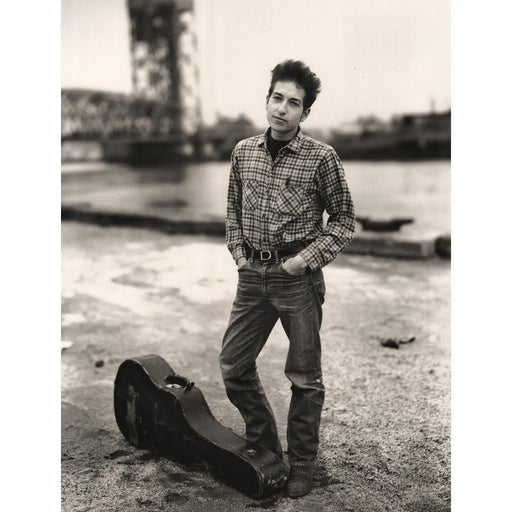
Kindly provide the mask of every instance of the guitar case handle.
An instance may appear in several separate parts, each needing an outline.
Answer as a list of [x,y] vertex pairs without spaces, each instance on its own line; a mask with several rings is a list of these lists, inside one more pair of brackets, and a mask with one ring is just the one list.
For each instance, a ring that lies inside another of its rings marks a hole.
[[178,385],[184,388],[186,392],[187,391],[190,391],[193,387],[195,382],[191,382],[188,378],[178,375],[174,374],[175,375],[170,375],[166,376],[164,380],[168,384],[174,385]]

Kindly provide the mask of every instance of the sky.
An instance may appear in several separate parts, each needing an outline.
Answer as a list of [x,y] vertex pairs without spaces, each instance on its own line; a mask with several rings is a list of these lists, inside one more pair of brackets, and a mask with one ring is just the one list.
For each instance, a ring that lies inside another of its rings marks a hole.
[[[217,112],[227,116],[248,115],[259,127],[265,124],[264,102],[270,79],[270,72],[274,65],[287,58],[303,59],[322,80],[322,90],[307,121],[309,127],[322,128],[335,127],[361,116],[374,114],[384,119],[405,112],[441,111],[450,108],[450,43],[451,35],[450,2],[445,0],[260,0],[195,0],[196,29],[198,38],[198,61],[200,76],[200,95],[203,118],[206,123],[214,122]],[[126,92],[132,92],[130,64],[128,22],[126,0],[62,0],[61,64],[62,87],[79,87]]]

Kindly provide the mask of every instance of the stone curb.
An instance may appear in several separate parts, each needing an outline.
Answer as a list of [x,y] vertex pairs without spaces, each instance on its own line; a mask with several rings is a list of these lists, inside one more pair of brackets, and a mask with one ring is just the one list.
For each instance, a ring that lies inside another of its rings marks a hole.
[[375,238],[355,237],[344,252],[350,254],[361,254],[385,257],[403,258],[412,259],[428,259],[436,256],[435,247],[435,240],[396,240],[388,238]]
[[206,221],[176,220],[153,216],[137,214],[95,210],[86,210],[69,206],[61,206],[61,220],[66,221],[75,221],[100,225],[103,226],[126,226],[149,229],[161,232],[177,234],[193,234],[216,235],[224,236],[225,232],[225,226],[223,221],[210,220]]
[[[161,232],[177,234],[197,234],[225,236],[225,221],[212,220],[200,221],[179,219],[175,220],[155,216],[107,211],[85,209],[62,205],[61,210],[61,221],[75,221],[103,226],[126,226],[149,229]],[[357,254],[396,258],[413,259],[429,259],[437,256],[446,259],[451,259],[451,235],[444,235],[431,240],[397,240],[390,238],[355,237],[343,253],[348,254]]]

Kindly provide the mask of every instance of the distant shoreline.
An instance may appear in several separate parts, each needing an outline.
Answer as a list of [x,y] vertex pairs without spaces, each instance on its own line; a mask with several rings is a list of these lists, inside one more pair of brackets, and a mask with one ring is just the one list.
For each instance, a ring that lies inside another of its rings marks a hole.
[[[168,162],[170,158],[191,162],[212,161],[229,161],[229,154],[198,156],[186,147],[177,148],[176,143],[171,143],[148,141],[138,141],[134,143],[128,140],[113,140],[109,141],[91,140],[63,140],[61,144],[61,163],[99,162],[110,163],[148,163]],[[384,146],[361,148],[355,146],[342,148],[335,145],[333,146],[344,161],[411,161],[434,160],[451,160],[449,146],[433,146],[422,149],[412,142],[401,147]]]

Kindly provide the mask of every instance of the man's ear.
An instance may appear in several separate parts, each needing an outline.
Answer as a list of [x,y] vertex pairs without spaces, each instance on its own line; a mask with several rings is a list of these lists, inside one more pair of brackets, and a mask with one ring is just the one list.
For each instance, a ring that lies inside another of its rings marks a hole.
[[304,110],[301,116],[301,122],[306,120],[310,113],[310,108]]
[[267,94],[265,102],[265,105],[268,105],[269,99],[270,98],[268,94]]

